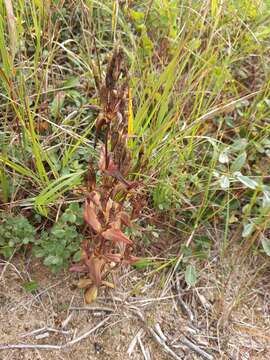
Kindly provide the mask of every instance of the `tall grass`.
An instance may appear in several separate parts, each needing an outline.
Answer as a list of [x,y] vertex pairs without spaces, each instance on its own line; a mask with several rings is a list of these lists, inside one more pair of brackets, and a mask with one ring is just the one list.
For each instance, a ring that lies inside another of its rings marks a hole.
[[52,1],[50,7],[39,1],[13,2],[14,18],[8,15],[8,1],[1,2],[0,11],[1,94],[1,146],[0,163],[1,202],[33,207],[43,215],[49,216],[49,208],[72,196],[71,190],[81,183],[89,153],[95,154],[93,147],[95,111],[89,105],[97,105],[97,78],[103,75],[107,57],[116,43],[124,47],[130,66],[130,80],[132,92],[134,137],[130,143],[134,160],[139,158],[145,172],[133,175],[149,178],[150,194],[155,208],[169,214],[170,221],[184,233],[218,223],[224,230],[224,249],[228,244],[231,230],[237,228],[242,237],[250,239],[248,248],[267,230],[270,193],[268,174],[265,167],[269,162],[269,120],[270,106],[269,83],[269,5],[263,1],[211,1],[207,2],[154,0],[150,2],[134,1],[133,5],[112,1],[80,1],[76,8],[69,2]]

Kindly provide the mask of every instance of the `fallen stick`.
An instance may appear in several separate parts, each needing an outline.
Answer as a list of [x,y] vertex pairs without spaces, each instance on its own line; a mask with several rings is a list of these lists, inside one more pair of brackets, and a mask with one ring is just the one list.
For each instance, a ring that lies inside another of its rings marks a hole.
[[175,282],[177,291],[177,295],[178,295],[177,299],[180,305],[185,312],[189,318],[192,324],[193,323],[195,318],[193,312],[191,310],[182,298],[182,294],[181,296],[182,290],[180,285],[180,281],[179,278],[176,278]]
[[[204,358],[208,360],[214,360],[214,357],[205,351],[203,350],[198,346],[189,340],[185,337],[184,337],[179,341],[184,345],[188,347],[188,348],[194,352],[195,352]],[[180,347],[180,345],[176,345],[175,348]]]
[[50,328],[51,327],[44,327],[33,331],[32,332],[21,335],[21,338],[28,337],[42,333],[49,332],[53,333],[57,333],[61,334],[66,335],[70,334],[70,331],[66,330]]
[[88,306],[82,307],[72,307],[74,306],[70,307],[70,310],[83,311],[99,311],[110,312],[114,312],[115,310],[115,309],[107,307],[97,306],[92,306],[86,307]]
[[173,358],[176,360],[182,360],[182,358],[181,358],[168,346],[164,340],[160,338],[158,334],[151,328],[148,328],[149,331],[153,337],[156,342],[157,342],[163,347],[164,351],[168,354]]
[[151,360],[150,354],[148,350],[147,352],[148,349],[145,349],[145,348],[141,339],[141,336],[138,337],[138,342],[144,358],[144,360]]
[[166,339],[165,335],[162,332],[160,327],[159,324],[156,324],[156,328],[158,329],[158,332],[163,334],[163,336],[162,337],[152,328],[147,326],[146,323],[144,316],[140,310],[135,307],[132,307],[132,309],[143,323],[144,323],[146,329],[152,336],[155,341],[159,344],[160,344],[164,351],[168,354],[174,359],[176,360],[180,360],[183,358],[181,358],[169,347],[164,339],[165,338]]
[[109,320],[110,316],[108,316],[108,317],[104,319],[98,324],[93,328],[92,328],[88,331],[72,340],[64,344],[59,345],[43,344],[14,344],[0,345],[0,350],[5,350],[26,349],[30,349],[51,350],[61,350],[65,348],[73,345],[77,343],[86,338],[94,332],[101,327]]
[[145,331],[141,328],[135,336],[131,342],[128,348],[127,353],[130,358],[132,354],[138,341],[138,339],[144,332]]

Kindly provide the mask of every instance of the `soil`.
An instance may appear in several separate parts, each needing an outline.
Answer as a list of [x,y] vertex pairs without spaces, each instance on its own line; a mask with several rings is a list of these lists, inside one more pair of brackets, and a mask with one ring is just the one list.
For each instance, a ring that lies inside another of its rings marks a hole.
[[[199,283],[196,288],[188,288],[184,283],[182,274],[176,274],[177,286],[168,288],[164,294],[164,286],[167,275],[164,271],[150,276],[149,271],[139,271],[132,269],[122,269],[115,277],[116,290],[102,289],[95,304],[86,306],[81,291],[75,287],[77,277],[65,272],[53,274],[38,261],[15,257],[9,263],[1,260],[0,265],[1,280],[0,295],[0,345],[13,344],[44,344],[57,345],[64,344],[93,328],[108,316],[108,321],[94,332],[74,345],[58,350],[30,349],[0,350],[0,360],[66,359],[79,360],[96,359],[105,360],[109,359],[120,360],[130,359],[139,360],[143,359],[162,360],[173,358],[155,338],[149,329],[161,329],[169,348],[177,354],[179,359],[202,359],[207,358],[184,344],[186,339],[205,352],[213,359],[270,359],[269,270],[266,263],[258,267],[254,260],[229,274],[227,267],[209,263],[202,269]],[[35,280],[38,284],[38,288],[32,292],[27,292],[24,287],[25,282]],[[134,349],[127,354],[133,340],[135,344]],[[139,342],[134,340],[139,331]],[[42,329],[39,333],[33,334],[32,331]],[[58,330],[58,334],[47,329]],[[143,322],[140,318],[141,313],[144,318]],[[108,306],[113,312],[107,311]]]

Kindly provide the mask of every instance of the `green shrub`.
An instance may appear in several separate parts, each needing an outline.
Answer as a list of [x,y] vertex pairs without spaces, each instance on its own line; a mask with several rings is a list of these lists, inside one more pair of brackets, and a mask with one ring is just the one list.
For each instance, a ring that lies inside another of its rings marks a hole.
[[60,269],[67,268],[70,259],[72,256],[74,261],[80,261],[80,246],[83,236],[77,231],[77,226],[82,224],[82,211],[78,204],[71,204],[67,210],[62,214],[58,222],[54,224],[50,231],[43,231],[40,237],[34,247],[33,252],[36,257],[43,258],[44,265],[50,267],[53,272],[59,271]]
[[21,217],[8,217],[3,219],[0,228],[0,253],[6,258],[10,257],[13,253],[23,245],[29,244],[34,242],[35,238],[35,229],[29,222],[26,218],[19,216]]

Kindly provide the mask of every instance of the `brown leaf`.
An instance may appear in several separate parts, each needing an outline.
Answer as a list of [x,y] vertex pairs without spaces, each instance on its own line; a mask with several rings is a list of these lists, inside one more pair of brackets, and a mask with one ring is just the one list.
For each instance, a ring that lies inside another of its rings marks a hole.
[[98,165],[100,170],[103,172],[105,171],[106,167],[106,157],[105,152],[105,148],[104,144],[101,148],[100,152],[100,156]]
[[91,279],[87,278],[82,278],[80,279],[79,280],[79,281],[77,285],[78,288],[83,289],[87,288],[88,287],[93,283]]
[[122,211],[118,214],[118,216],[120,219],[122,224],[123,224],[128,227],[133,227],[133,225],[130,219],[130,217],[126,212]]
[[89,304],[95,301],[97,297],[98,291],[98,290],[97,286],[93,285],[89,287],[85,292],[84,297],[86,304]]
[[119,263],[121,263],[123,256],[120,254],[114,254],[108,253],[103,256],[108,260],[112,262]]
[[125,193],[128,191],[127,187],[123,184],[121,183],[119,183],[115,185],[111,194],[111,196],[113,199],[120,193],[124,194]]
[[94,191],[90,193],[89,197],[92,201],[94,204],[95,205],[101,210],[102,210],[101,200],[101,196],[99,192],[95,191]]
[[91,200],[87,199],[85,202],[84,214],[83,214],[85,222],[91,226],[97,233],[101,232],[102,228],[101,224],[99,221],[95,210],[96,210],[95,206]]
[[107,88],[112,89],[114,88],[115,84],[118,80],[122,71],[123,66],[124,54],[123,50],[119,47],[116,47],[111,58],[107,67],[106,77],[105,82]]
[[123,264],[133,264],[133,263],[138,261],[139,259],[140,261],[140,258],[132,255],[130,255],[125,259],[123,260]]
[[106,222],[108,222],[110,218],[110,216],[111,210],[114,204],[113,200],[110,198],[109,198],[106,204],[106,206],[104,214]]
[[101,275],[102,269],[104,265],[104,259],[100,258],[101,257],[96,257],[93,255],[87,260],[86,261],[86,265],[87,265],[89,270],[89,274],[94,284],[98,286],[101,284]]
[[90,252],[90,250],[89,241],[85,239],[85,240],[82,241],[81,246],[81,263],[82,263],[87,259],[88,259]]
[[102,285],[112,289],[116,288],[115,287],[115,285],[114,284],[107,281],[102,281]]
[[86,175],[86,179],[87,189],[88,191],[92,191],[96,186],[96,173],[94,167],[92,158],[90,158],[89,161],[88,166],[88,170]]
[[94,146],[95,148],[98,140],[98,138],[99,134],[102,128],[106,123],[106,119],[103,113],[100,113],[96,121],[96,130]]
[[86,265],[83,265],[75,264],[71,266],[69,270],[69,271],[74,272],[79,272],[84,273],[88,272],[88,269]]
[[110,240],[117,243],[129,245],[132,245],[133,243],[120,229],[114,228],[110,228],[103,232],[102,231],[102,235],[105,239]]
[[122,183],[127,187],[131,186],[130,185],[130,183],[126,180],[125,180],[118,167],[113,160],[111,154],[108,154],[107,165],[106,167],[105,147],[104,146],[101,148],[99,164],[99,168],[105,175],[114,177],[115,178]]

